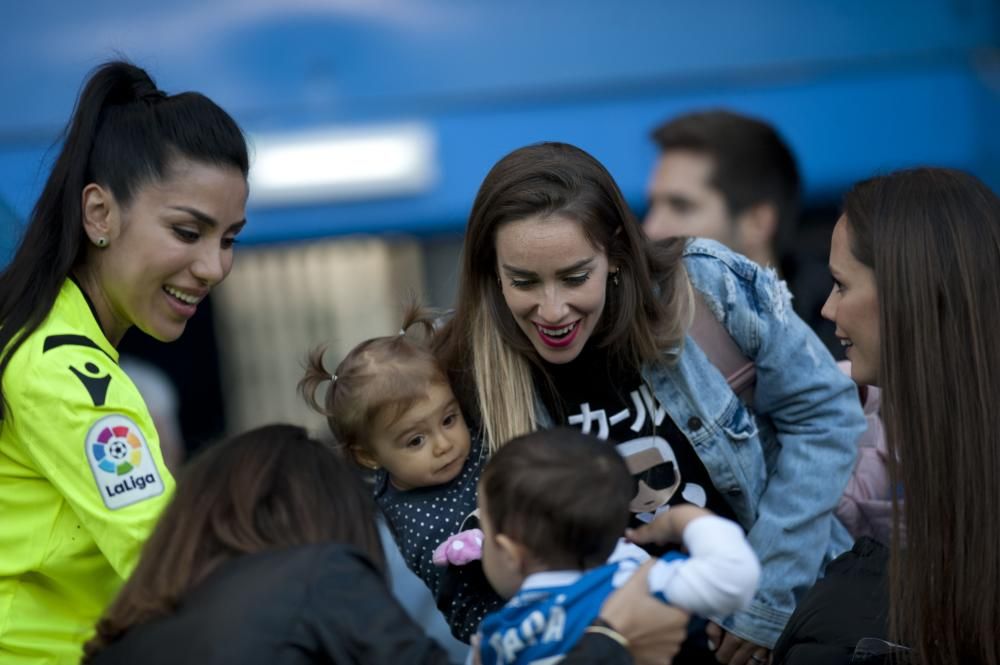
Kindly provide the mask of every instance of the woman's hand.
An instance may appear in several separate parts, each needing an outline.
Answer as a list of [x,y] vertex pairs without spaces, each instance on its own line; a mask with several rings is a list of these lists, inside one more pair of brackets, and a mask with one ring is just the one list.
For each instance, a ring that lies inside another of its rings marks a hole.
[[706,627],[706,632],[711,642],[717,645],[715,651],[717,661],[726,665],[766,665],[770,660],[771,653],[769,649],[738,637],[725,631],[722,627],[710,621]]
[[688,613],[663,603],[650,594],[647,579],[648,570],[657,560],[651,559],[638,568],[628,582],[606,599],[599,616],[628,640],[628,649],[638,665],[668,665],[687,636]]

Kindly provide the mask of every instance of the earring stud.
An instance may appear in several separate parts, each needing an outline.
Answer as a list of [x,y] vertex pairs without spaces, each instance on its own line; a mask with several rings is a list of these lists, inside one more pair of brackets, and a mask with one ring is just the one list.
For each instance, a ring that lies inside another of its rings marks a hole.
[[100,248],[106,248],[109,244],[109,239],[105,236],[99,236],[95,241],[95,245]]

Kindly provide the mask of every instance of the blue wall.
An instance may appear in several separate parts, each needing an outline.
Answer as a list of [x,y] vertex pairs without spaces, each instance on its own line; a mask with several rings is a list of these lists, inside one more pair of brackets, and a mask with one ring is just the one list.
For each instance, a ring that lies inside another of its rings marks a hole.
[[435,186],[421,196],[290,208],[252,210],[246,240],[264,242],[360,231],[440,231],[461,229],[479,182],[492,163],[514,147],[542,139],[571,141],[594,153],[614,173],[628,199],[639,209],[654,153],[647,130],[670,115],[695,107],[724,106],[770,119],[781,129],[799,156],[809,198],[832,199],[851,182],[881,170],[921,163],[961,166],[1000,186],[1000,6],[988,0],[774,1],[637,2],[382,0],[200,0],[72,3],[40,0],[30,3],[4,3],[0,11],[0,87],[9,103],[0,105],[0,195],[19,216],[26,216],[46,174],[45,160],[88,69],[119,51],[150,70],[164,90],[198,89],[215,98],[251,132],[286,131],[322,126],[410,120],[426,123],[437,136],[441,174]]

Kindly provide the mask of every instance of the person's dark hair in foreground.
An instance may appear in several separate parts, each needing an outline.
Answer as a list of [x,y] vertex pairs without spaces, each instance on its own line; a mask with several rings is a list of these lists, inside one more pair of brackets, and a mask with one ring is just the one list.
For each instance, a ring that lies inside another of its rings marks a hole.
[[[206,450],[181,471],[174,498],[148,542],[135,572],[98,624],[95,636],[85,646],[84,664],[107,665],[141,662],[147,665],[184,663],[296,665],[309,663],[368,664],[424,663],[445,665],[448,654],[422,632],[393,597],[385,581],[383,553],[376,526],[373,502],[351,465],[332,446],[310,438],[304,429],[289,425],[270,425],[253,430]],[[620,626],[623,633],[643,639],[653,626],[632,608],[642,607],[644,587],[622,590],[606,603],[605,617]],[[628,652],[606,636],[589,635],[565,664],[632,663]]]
[[[96,636],[84,647],[89,659],[132,630],[182,609],[190,596],[219,571],[228,576],[230,564],[241,557],[302,546],[332,543],[353,546],[350,556],[381,579],[384,561],[372,503],[367,492],[348,464],[328,445],[309,437],[304,429],[289,425],[271,425],[252,430],[208,449],[182,470],[174,497],[148,541],[136,570],[98,624]],[[230,614],[237,617],[247,611],[234,605]],[[253,587],[254,579],[245,582]]]

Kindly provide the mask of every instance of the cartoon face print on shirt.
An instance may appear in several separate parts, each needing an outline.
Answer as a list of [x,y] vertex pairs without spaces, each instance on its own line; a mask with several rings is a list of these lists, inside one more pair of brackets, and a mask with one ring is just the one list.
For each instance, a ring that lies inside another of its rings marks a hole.
[[560,365],[548,363],[537,379],[543,386],[548,379],[551,391],[541,393],[546,406],[559,422],[615,445],[641,441],[630,446],[636,457],[629,466],[635,477],[635,494],[632,504],[633,522],[649,518],[669,504],[687,502],[714,509],[724,508],[724,499],[714,488],[712,480],[693,445],[660,403],[652,387],[644,380],[640,369],[630,367],[599,346],[587,347],[573,362]]
[[649,436],[631,440],[616,447],[618,451],[624,459],[635,483],[635,493],[629,507],[633,513],[654,513],[669,502],[680,486],[681,479],[676,456],[667,441],[657,436]]
[[[630,504],[630,509],[641,521],[649,522],[659,513],[669,508],[668,504],[682,486],[682,479],[677,458],[672,448],[666,440],[658,436],[648,436],[635,439],[618,445],[617,449],[624,459],[634,481],[635,494]],[[681,493],[682,497],[689,503],[704,507],[708,498],[703,488],[693,483],[685,483]]]
[[678,457],[668,441],[656,433],[665,422],[666,413],[647,386],[641,385],[629,392],[627,401],[618,412],[610,413],[603,409],[593,409],[589,403],[583,403],[566,419],[569,425],[578,426],[584,434],[592,434],[603,440],[609,439],[612,429],[617,426],[619,435],[624,431],[639,434],[652,431],[652,435],[640,436],[620,444],[618,448],[635,480],[636,492],[630,507],[640,521],[647,522],[668,508],[668,504],[678,492],[685,501],[703,507],[707,505],[707,495],[703,487],[695,483],[684,482]]

